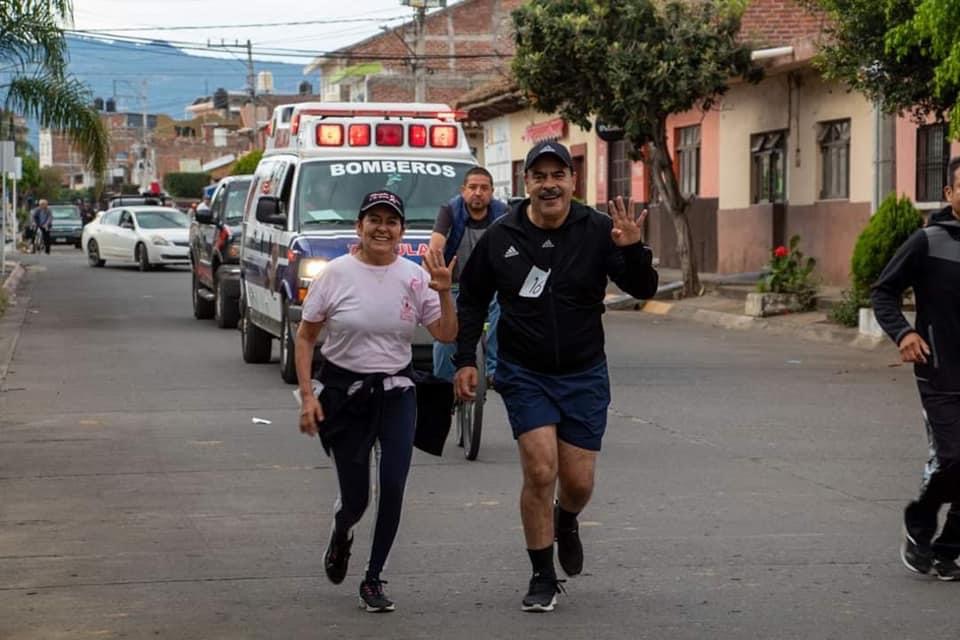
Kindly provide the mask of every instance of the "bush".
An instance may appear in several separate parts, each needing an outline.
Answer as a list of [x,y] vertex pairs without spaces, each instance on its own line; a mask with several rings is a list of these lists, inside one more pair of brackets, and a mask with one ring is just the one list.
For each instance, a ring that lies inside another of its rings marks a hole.
[[811,257],[805,258],[803,253],[798,250],[800,237],[796,235],[790,239],[789,248],[785,246],[780,246],[774,249],[769,265],[770,273],[758,283],[758,291],[763,292],[787,294],[793,294],[797,296],[803,309],[808,309],[814,307],[817,290],[817,285],[813,276],[813,271],[816,265],[816,260]]
[[210,183],[210,176],[206,173],[175,172],[166,174],[164,178],[164,188],[171,195],[176,197],[191,198],[201,198],[203,194],[203,189]]
[[878,279],[882,271],[898,249],[912,233],[923,225],[923,217],[908,198],[897,198],[895,194],[890,194],[882,203],[858,238],[851,261],[851,272],[854,289],[863,292],[868,292],[873,283]]
[[8,305],[8,295],[6,290],[0,285],[0,317],[2,317]]
[[240,157],[234,164],[231,170],[231,175],[240,175],[253,174],[264,152],[258,149],[250,152]]
[[829,313],[829,319],[834,322],[843,326],[850,327],[857,327],[859,324],[859,308],[870,306],[869,291],[855,287],[850,290],[843,291],[841,302],[832,308]]

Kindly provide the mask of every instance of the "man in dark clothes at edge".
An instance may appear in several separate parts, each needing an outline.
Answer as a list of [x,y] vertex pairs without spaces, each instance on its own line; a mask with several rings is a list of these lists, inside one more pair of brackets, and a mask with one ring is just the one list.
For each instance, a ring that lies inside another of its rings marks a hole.
[[652,251],[643,244],[642,229],[646,211],[636,220],[621,198],[610,204],[610,217],[571,200],[576,179],[569,151],[559,142],[540,142],[526,155],[524,180],[528,196],[482,235],[461,274],[458,304],[459,328],[455,383],[458,397],[472,399],[477,383],[476,348],[491,299],[497,294],[501,308],[499,327],[499,359],[494,382],[503,399],[519,450],[523,472],[521,517],[533,574],[521,606],[524,611],[552,611],[561,587],[555,571],[553,543],[557,541],[559,563],[569,577],[582,572],[583,550],[578,532],[578,515],[587,504],[593,491],[595,466],[606,424],[610,396],[602,320],[608,276],[625,292],[644,300],[657,291],[658,276],[652,265]]
[[[953,158],[948,165],[948,184],[943,190],[949,206],[932,216],[925,227],[915,232],[899,249],[873,287],[872,300],[877,318],[883,329],[898,346],[903,362],[913,362],[930,450],[918,498],[906,506],[904,539],[901,546],[901,559],[908,569],[921,574],[934,573],[940,580],[960,580],[960,566],[955,562],[960,554],[960,485],[960,158]],[[909,288],[913,288],[917,309],[916,327],[911,327],[901,311],[902,294]],[[953,503],[942,530],[936,538],[939,512],[944,503]]]

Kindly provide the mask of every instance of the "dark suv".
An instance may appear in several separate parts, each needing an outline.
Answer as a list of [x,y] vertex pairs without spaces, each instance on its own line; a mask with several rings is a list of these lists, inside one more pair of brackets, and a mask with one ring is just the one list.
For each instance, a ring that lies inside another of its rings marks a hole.
[[80,208],[72,204],[53,204],[48,206],[52,214],[50,240],[52,244],[72,244],[77,248],[81,248],[81,236],[83,224]]
[[189,231],[192,274],[192,296],[194,316],[199,319],[214,318],[220,328],[233,328],[237,326],[239,315],[238,305],[240,268],[239,263],[241,228],[245,203],[251,182],[251,176],[229,176],[221,180],[213,194],[209,208],[201,208],[197,210]]

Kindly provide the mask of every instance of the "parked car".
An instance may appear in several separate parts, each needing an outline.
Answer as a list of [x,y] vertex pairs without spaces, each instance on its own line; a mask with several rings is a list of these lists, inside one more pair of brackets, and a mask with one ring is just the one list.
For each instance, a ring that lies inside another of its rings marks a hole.
[[135,206],[146,205],[153,206],[174,207],[175,203],[172,197],[164,194],[145,194],[143,195],[121,195],[110,198],[108,208],[114,208],[124,206]]
[[152,206],[125,206],[110,209],[100,215],[92,222],[83,228],[82,244],[91,266],[102,267],[106,261],[131,262],[138,264],[142,272],[161,265],[189,265],[189,216],[175,208]]
[[189,230],[192,276],[192,296],[194,316],[199,319],[214,318],[220,328],[236,328],[239,317],[240,267],[239,262],[241,230],[245,203],[251,182],[252,175],[226,177],[219,182],[212,196],[210,207],[197,210]]
[[50,240],[52,244],[72,244],[77,248],[81,248],[81,235],[83,224],[80,208],[72,204],[54,204],[49,206],[53,217],[51,228]]

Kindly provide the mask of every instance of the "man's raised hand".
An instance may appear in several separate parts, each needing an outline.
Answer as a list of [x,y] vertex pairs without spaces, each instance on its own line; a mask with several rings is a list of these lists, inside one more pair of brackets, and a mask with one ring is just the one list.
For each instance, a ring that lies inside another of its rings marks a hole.
[[613,221],[612,238],[616,246],[623,247],[635,244],[643,241],[643,225],[649,212],[645,208],[635,220],[632,213],[632,204],[629,198],[625,205],[622,195],[614,200],[609,201],[608,210]]

